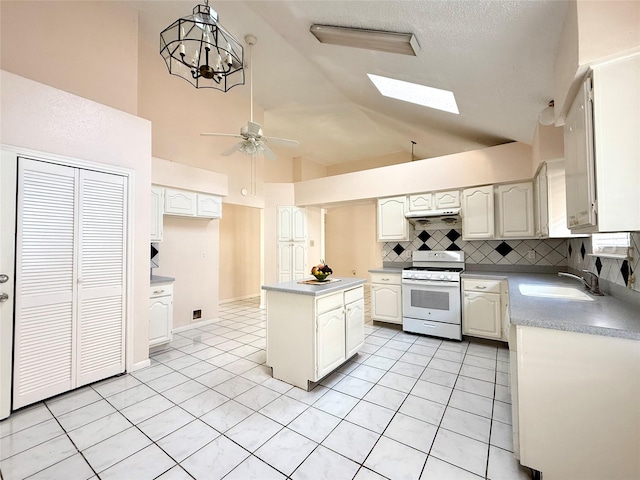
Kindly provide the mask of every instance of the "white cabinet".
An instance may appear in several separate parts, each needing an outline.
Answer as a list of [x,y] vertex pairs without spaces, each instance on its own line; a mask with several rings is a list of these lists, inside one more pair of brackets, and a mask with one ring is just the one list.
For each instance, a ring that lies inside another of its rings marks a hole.
[[463,190],[462,195],[462,232],[464,240],[485,239],[490,239],[494,237],[494,188],[492,184],[488,186],[476,187]]
[[545,238],[549,236],[549,219],[548,188],[547,163],[544,163],[540,168],[533,182],[534,190],[535,216],[535,235],[539,237]]
[[196,192],[191,192],[166,188],[165,191],[165,204],[164,213],[168,215],[173,215],[194,216],[196,213]]
[[533,191],[533,186],[532,182],[523,182],[523,183],[500,185],[496,187],[497,209],[497,233],[499,238],[520,238],[533,237],[535,233],[534,220]]
[[398,324],[402,324],[402,298],[401,277],[401,273],[376,273],[371,273],[371,316],[372,320]]
[[592,74],[586,78],[569,111],[564,128],[565,140],[566,195],[568,227],[576,233],[631,231],[640,231],[640,134],[640,53],[592,66]]
[[463,334],[476,337],[501,340],[503,339],[503,304],[501,296],[501,280],[475,279],[463,279],[462,285],[463,293],[463,304],[462,327]]
[[173,312],[173,284],[155,284],[150,287],[150,312],[149,335],[149,346],[151,347],[170,342],[172,338]]
[[306,209],[293,206],[277,207],[277,273],[278,281],[282,282],[303,279],[307,274],[306,270],[307,260],[307,247],[306,240],[307,236],[306,215]]
[[460,208],[460,193],[459,189],[454,191],[448,191],[438,192],[434,193],[435,205],[435,209],[442,210],[440,209]]
[[378,241],[382,242],[393,241],[405,241],[409,239],[409,224],[405,216],[407,209],[407,196],[394,197],[378,199],[377,219]]
[[409,203],[408,210],[413,211],[430,210],[434,208],[434,197],[432,193],[426,193],[422,194],[409,195]]
[[200,193],[196,193],[196,217],[218,219],[222,218],[222,200],[219,196]]
[[161,242],[163,238],[163,223],[164,201],[164,188],[160,187],[152,186],[151,191],[151,204],[150,227],[150,238],[151,242]]
[[272,366],[273,377],[307,390],[310,382],[316,382],[329,374],[348,359],[357,353],[364,343],[364,290],[361,285],[325,295],[317,296],[267,289],[267,365]]

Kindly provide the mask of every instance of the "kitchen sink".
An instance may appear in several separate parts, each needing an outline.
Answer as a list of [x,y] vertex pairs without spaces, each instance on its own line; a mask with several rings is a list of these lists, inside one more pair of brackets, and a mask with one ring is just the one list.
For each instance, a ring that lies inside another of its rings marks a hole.
[[578,288],[567,286],[548,285],[530,284],[520,284],[519,289],[521,294],[527,296],[554,298],[583,301],[593,301],[593,298],[584,291]]

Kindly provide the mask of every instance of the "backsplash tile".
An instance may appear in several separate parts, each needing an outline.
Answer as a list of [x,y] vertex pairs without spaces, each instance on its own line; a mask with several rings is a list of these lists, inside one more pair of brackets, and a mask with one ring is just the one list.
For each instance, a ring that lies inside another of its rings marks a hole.
[[568,266],[573,269],[580,271],[585,269],[597,274],[603,279],[618,285],[627,287],[637,292],[640,292],[640,284],[636,281],[631,282],[637,275],[638,270],[640,267],[640,232],[631,232],[631,260],[614,259],[603,257],[595,257],[587,254],[592,251],[591,241],[591,237],[568,239],[567,246]]
[[[445,230],[414,230],[410,242],[388,242],[383,244],[382,251],[382,262],[411,262],[412,252],[416,250],[461,250],[465,252],[465,260],[467,264],[561,266],[567,266],[567,243],[565,239],[549,239],[469,241],[463,241],[460,229],[449,229]],[[532,250],[536,251],[535,259],[527,259],[527,253]],[[576,250],[575,246],[571,247]]]

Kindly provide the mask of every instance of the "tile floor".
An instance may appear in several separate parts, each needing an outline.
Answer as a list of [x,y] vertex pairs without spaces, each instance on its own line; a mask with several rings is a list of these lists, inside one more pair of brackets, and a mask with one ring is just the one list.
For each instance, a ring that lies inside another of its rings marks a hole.
[[272,378],[265,362],[265,312],[259,309],[258,298],[221,305],[219,322],[173,335],[173,343],[153,353],[150,368],[100,382],[21,410],[0,423],[0,469],[3,480],[22,479],[208,479],[385,479],[456,480],[488,478],[494,480],[529,479],[529,470],[520,467],[512,454],[510,396],[508,386],[508,349],[474,341],[458,343],[404,333],[397,328],[367,321],[365,346],[358,355],[308,393]]

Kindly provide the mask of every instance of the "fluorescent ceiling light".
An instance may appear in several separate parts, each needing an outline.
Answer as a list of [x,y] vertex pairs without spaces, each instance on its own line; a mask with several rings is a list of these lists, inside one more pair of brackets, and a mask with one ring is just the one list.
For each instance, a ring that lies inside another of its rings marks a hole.
[[452,113],[459,114],[458,107],[453,93],[449,91],[421,85],[394,79],[371,74],[367,74],[370,79],[383,96],[389,97],[420,105]]
[[414,35],[410,33],[399,33],[376,30],[361,29],[346,27],[319,25],[315,24],[310,27],[310,31],[320,42],[337,45],[408,55],[416,56],[419,46],[417,41]]

